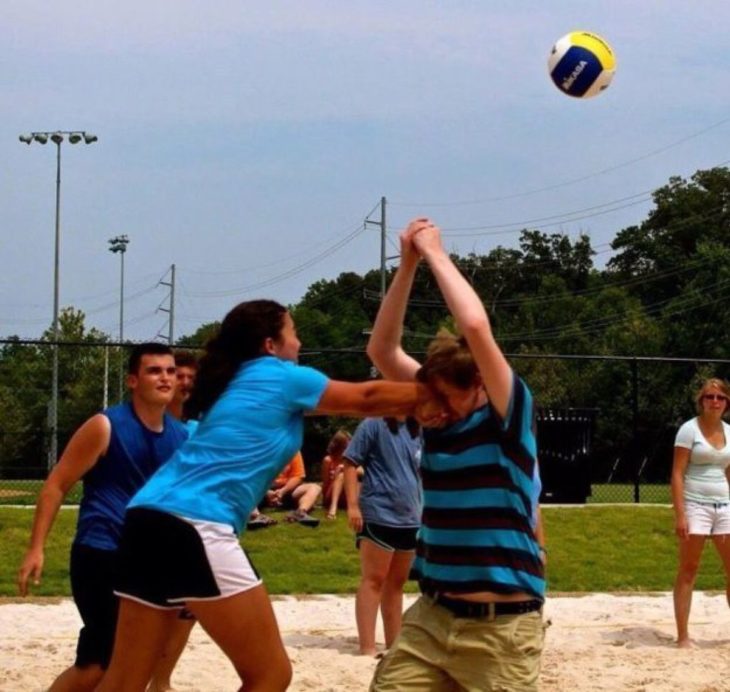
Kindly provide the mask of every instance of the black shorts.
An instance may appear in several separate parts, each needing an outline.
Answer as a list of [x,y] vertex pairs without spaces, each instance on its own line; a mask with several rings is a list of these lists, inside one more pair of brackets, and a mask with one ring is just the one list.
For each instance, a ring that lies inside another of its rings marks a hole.
[[188,519],[145,508],[133,508],[127,512],[119,548],[119,567],[116,594],[160,609],[178,609],[191,601],[220,599],[245,591],[261,584],[261,579],[242,548],[232,527],[226,524]]
[[371,541],[381,548],[390,552],[414,551],[416,547],[416,536],[418,529],[414,527],[405,527],[407,528],[387,526],[370,522],[364,522],[362,529],[356,536],[356,546],[359,548],[361,540],[366,539]]
[[118,615],[118,599],[114,593],[114,587],[116,579],[117,552],[108,550],[102,550],[79,544],[74,544],[71,549],[70,568],[70,577],[72,594],[83,623],[78,639],[75,665],[82,668],[95,663],[106,669],[111,658]]

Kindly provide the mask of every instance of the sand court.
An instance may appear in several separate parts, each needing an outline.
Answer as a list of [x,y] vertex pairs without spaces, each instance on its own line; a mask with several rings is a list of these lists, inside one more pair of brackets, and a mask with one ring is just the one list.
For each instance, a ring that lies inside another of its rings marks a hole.
[[[730,692],[730,613],[723,595],[694,594],[690,629],[697,646],[691,650],[678,650],[673,643],[674,633],[671,593],[652,595],[624,595],[596,594],[549,598],[544,615],[549,622],[541,678],[541,690],[598,690]],[[287,650],[295,668],[291,690],[297,692],[366,691],[376,661],[356,655],[357,647],[353,597],[321,596],[275,598],[274,605]],[[0,602],[0,692],[41,692],[73,659],[79,619],[71,599],[25,602],[14,599]],[[237,677],[229,663],[200,627],[196,627],[173,678],[177,691],[226,692],[237,688]]]

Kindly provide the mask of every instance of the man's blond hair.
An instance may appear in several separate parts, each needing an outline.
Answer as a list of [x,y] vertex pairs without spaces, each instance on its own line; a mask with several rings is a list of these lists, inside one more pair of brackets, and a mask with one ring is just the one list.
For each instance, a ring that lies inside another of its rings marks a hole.
[[428,347],[425,361],[416,376],[419,381],[427,384],[433,382],[434,378],[439,378],[452,385],[461,389],[468,389],[474,385],[478,375],[478,368],[464,337],[453,333],[446,329],[441,329]]

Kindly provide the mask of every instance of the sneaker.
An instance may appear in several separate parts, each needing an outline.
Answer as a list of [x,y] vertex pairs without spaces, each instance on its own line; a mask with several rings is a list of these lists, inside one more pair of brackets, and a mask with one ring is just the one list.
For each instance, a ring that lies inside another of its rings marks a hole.
[[297,510],[289,513],[287,516],[287,521],[292,522],[296,522],[309,527],[314,528],[318,526],[320,522],[320,520],[313,517],[302,510]]
[[277,524],[277,520],[270,517],[263,513],[259,513],[255,518],[251,519],[247,522],[247,530],[255,530],[272,526]]

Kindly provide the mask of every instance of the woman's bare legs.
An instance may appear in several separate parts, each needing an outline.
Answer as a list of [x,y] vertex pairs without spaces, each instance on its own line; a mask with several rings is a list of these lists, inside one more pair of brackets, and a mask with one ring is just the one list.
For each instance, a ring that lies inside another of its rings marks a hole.
[[[266,590],[262,584],[247,591],[219,600],[190,602],[186,604],[201,625],[232,662],[242,681],[241,691],[250,692],[283,692],[290,683],[292,671]],[[114,651],[110,665],[98,688],[97,692],[144,692],[172,630],[178,622],[178,611],[160,610],[123,598],[121,602]]]
[[403,588],[408,578],[415,551],[396,551],[392,556],[390,566],[383,586],[381,598],[381,611],[383,622],[386,648],[390,648],[401,630],[403,607]]
[[195,619],[181,619],[178,613],[178,619],[171,629],[170,636],[155,667],[148,687],[146,692],[168,692],[173,689],[171,679],[175,667],[184,650],[195,622]]
[[407,578],[413,556],[413,552],[396,552],[383,549],[370,540],[364,539],[360,541],[361,580],[356,596],[356,619],[359,638],[360,654],[373,656],[377,653],[375,637],[378,610],[381,610],[387,647],[391,646],[400,630],[402,617],[402,596],[403,586]]
[[334,519],[336,516],[340,498],[344,488],[344,475],[341,470],[336,475],[331,484],[329,508],[327,512],[327,518]]
[[679,567],[674,587],[674,607],[677,630],[677,645],[681,648],[687,648],[691,646],[691,642],[688,632],[688,624],[693,591],[700,560],[706,537],[702,535],[690,534],[687,538],[679,540]]
[[730,607],[730,535],[726,534],[713,536],[713,543],[723,563],[726,580],[726,599]]
[[272,606],[264,586],[260,585],[247,591],[219,600],[188,602],[187,607],[196,617],[201,625],[232,662],[242,681],[241,691],[249,692],[281,692],[289,686],[292,675],[292,667],[283,644]]
[[147,606],[127,598],[121,598],[113,653],[109,666],[98,687],[96,692],[144,692],[179,616],[178,610],[164,610]]

